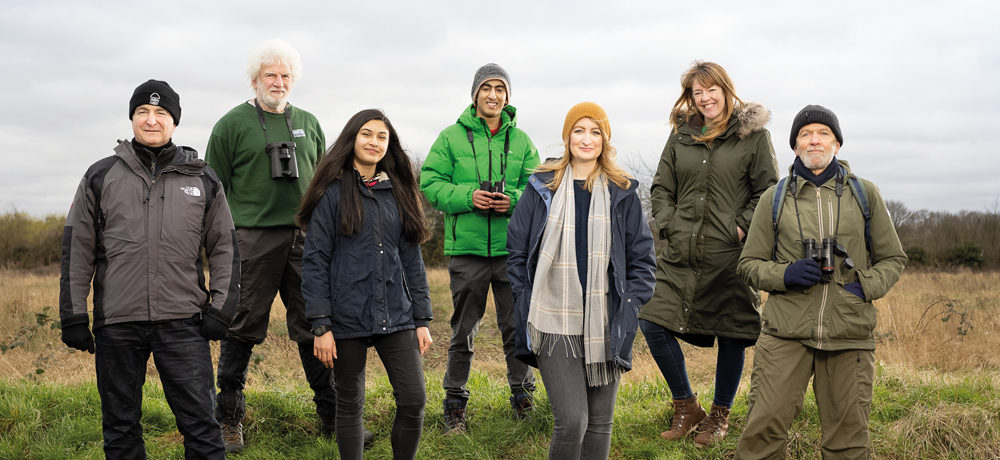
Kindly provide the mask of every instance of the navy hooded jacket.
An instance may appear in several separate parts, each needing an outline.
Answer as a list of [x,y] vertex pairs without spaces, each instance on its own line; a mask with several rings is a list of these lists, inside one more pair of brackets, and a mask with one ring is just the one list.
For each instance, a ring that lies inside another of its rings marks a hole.
[[[623,372],[631,369],[632,349],[637,329],[638,309],[649,300],[653,294],[655,265],[654,244],[649,226],[642,210],[641,201],[636,192],[638,181],[630,180],[629,188],[622,189],[609,181],[611,208],[611,270],[609,312],[611,349],[615,362]],[[552,180],[554,172],[541,172],[532,175],[508,225],[507,248],[509,252],[507,270],[515,300],[515,355],[525,363],[537,367],[536,355],[529,349],[527,330],[527,318],[541,240],[553,193],[545,184]]]
[[419,245],[403,239],[401,217],[388,180],[378,182],[370,188],[362,184],[356,172],[354,179],[360,190],[364,218],[361,229],[355,235],[343,236],[340,231],[341,180],[336,180],[329,186],[313,212],[306,238],[303,259],[302,289],[307,317],[313,326],[330,325],[335,339],[346,339],[385,334],[427,326],[432,317],[426,274]]

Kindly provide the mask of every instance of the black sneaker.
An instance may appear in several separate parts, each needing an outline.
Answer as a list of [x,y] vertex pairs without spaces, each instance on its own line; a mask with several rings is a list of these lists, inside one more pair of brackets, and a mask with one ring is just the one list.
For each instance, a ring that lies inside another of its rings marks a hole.
[[527,418],[530,412],[534,410],[533,403],[533,395],[530,393],[521,393],[510,397],[510,403],[513,410],[515,418],[519,420],[523,420]]
[[446,402],[444,406],[444,419],[448,429],[448,434],[454,434],[468,431],[467,430],[466,409],[464,404],[460,403],[448,403]]

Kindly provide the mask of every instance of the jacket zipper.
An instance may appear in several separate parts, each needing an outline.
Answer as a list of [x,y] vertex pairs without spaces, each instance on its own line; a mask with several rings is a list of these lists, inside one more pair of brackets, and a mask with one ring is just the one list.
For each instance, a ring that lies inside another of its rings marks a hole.
[[[480,120],[486,132],[488,152],[488,172],[487,176],[488,181],[492,183],[492,135],[488,125],[484,119],[480,118]],[[491,227],[492,209],[486,211],[487,223],[487,256],[488,258],[492,257],[492,242]]]
[[151,213],[152,204],[151,197],[152,190],[155,186],[156,182],[156,176],[151,172],[155,170],[155,157],[151,163],[150,174],[150,184],[146,192],[145,210],[146,214],[144,221],[146,229],[146,248],[147,252],[146,259],[147,271],[146,269],[147,307],[147,321],[152,321],[152,312],[151,299],[153,290],[151,285],[151,281],[149,276],[150,270],[151,259],[149,254],[151,237],[150,233],[149,220]]
[[373,225],[373,237],[377,237],[376,243],[379,253],[377,256],[382,263],[382,273],[381,280],[382,286],[381,293],[385,325],[382,330],[386,332],[388,327],[392,326],[389,315],[386,297],[387,288],[386,283],[385,257],[384,253],[385,249],[383,245],[384,239],[383,213],[382,204],[373,191],[369,186],[368,191],[370,195],[367,197],[374,201],[377,217]]
[[[823,345],[823,319],[825,311],[825,307],[828,295],[829,283],[823,285],[821,301],[817,321],[817,348],[822,349]],[[820,242],[824,238],[822,210],[823,212],[821,189],[820,185],[815,187],[816,193],[817,217],[818,237]]]

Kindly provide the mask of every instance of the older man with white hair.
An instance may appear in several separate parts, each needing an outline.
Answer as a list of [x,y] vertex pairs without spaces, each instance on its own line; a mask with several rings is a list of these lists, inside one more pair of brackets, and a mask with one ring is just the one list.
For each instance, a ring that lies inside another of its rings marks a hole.
[[297,343],[305,375],[313,391],[322,434],[331,435],[335,427],[336,399],[332,374],[312,353],[313,333],[306,318],[301,290],[302,257],[305,235],[295,224],[294,216],[326,145],[325,137],[317,119],[310,113],[287,102],[291,91],[301,74],[300,54],[286,42],[276,39],[261,44],[250,56],[247,72],[255,96],[239,104],[222,117],[213,128],[206,150],[206,161],[217,171],[228,198],[238,235],[242,280],[237,310],[226,340],[222,341],[217,380],[219,391],[216,409],[227,451],[234,452],[244,448],[242,428],[246,407],[243,391],[253,346],[263,342],[266,337],[271,306],[277,293],[285,306],[288,337]]

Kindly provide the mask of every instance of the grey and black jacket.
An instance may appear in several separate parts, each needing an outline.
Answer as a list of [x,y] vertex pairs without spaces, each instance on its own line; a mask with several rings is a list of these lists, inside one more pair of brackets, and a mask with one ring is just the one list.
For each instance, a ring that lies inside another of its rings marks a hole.
[[[239,259],[234,225],[223,189],[215,172],[188,147],[169,145],[159,156],[168,158],[167,164],[150,173],[140,162],[130,141],[119,141],[114,154],[93,164],[81,180],[65,224],[62,246],[60,292],[60,315],[63,326],[88,323],[87,297],[93,284],[94,330],[109,324],[143,321],[158,321],[189,318],[207,308],[215,309],[216,316],[228,321],[234,315],[239,289]],[[202,263],[202,248],[207,256],[210,274],[208,290]]]

